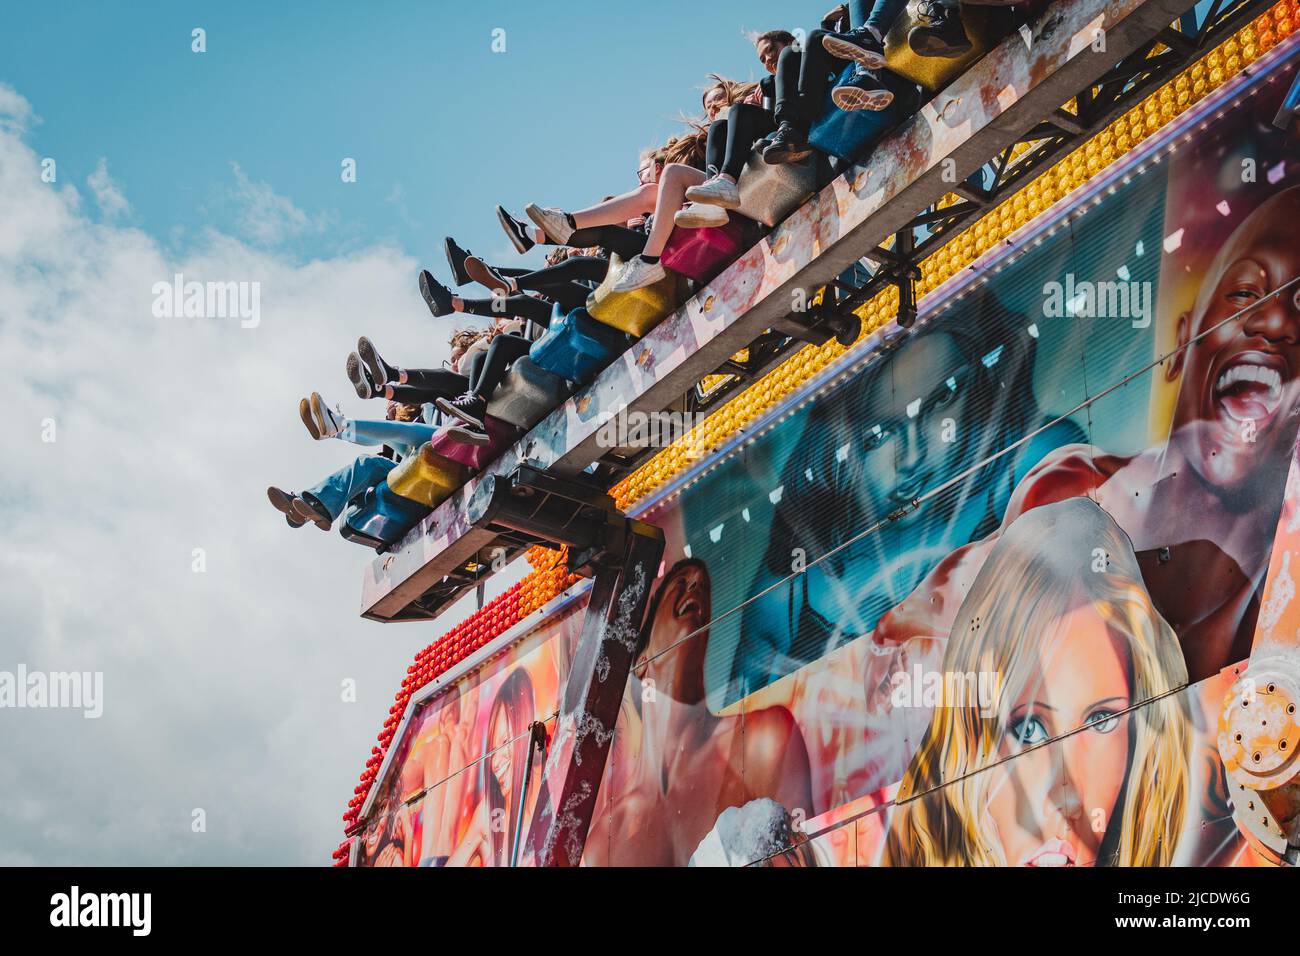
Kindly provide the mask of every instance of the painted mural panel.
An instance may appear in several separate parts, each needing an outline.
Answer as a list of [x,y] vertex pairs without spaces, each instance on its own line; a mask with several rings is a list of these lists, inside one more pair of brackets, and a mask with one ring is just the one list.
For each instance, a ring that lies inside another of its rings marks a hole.
[[881,864],[1155,865],[1252,861],[1232,824],[1214,731],[1220,703],[1250,649],[1300,411],[1300,297],[1269,294],[1300,274],[1300,149],[1270,124],[1282,86],[1263,82],[1233,110],[1012,261],[872,367],[818,398],[647,517],[668,529],[668,557],[621,719],[588,863],[746,864],[799,843],[780,863],[854,861]]
[[361,840],[361,865],[426,866],[460,865],[483,866],[509,865],[535,809],[542,761],[536,760],[531,777],[525,777],[530,725],[539,719],[553,726],[561,690],[581,626],[581,612],[568,608],[475,672],[430,699],[416,711],[395,755],[389,780]]

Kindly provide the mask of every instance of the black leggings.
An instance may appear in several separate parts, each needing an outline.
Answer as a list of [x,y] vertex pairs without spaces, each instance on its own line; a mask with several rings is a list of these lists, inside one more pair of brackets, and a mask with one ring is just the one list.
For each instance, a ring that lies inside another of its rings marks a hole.
[[510,364],[527,353],[532,344],[530,340],[521,336],[510,334],[503,334],[495,337],[491,342],[486,352],[486,357],[481,366],[473,377],[471,391],[480,398],[487,399],[502,381]]
[[[815,30],[808,38],[801,64],[798,95],[792,103],[788,104],[783,118],[800,131],[806,134],[810,126],[823,112],[827,90],[833,77],[843,70],[846,61],[833,57],[822,44],[822,38],[827,31]],[[780,55],[785,56],[789,48]]]
[[635,257],[643,250],[648,239],[648,233],[618,225],[604,225],[577,229],[572,235],[566,245],[573,248],[580,248],[598,247],[617,255],[625,261]]
[[[534,322],[544,327],[550,324],[554,303],[547,299],[541,299],[527,295],[512,295],[499,298],[477,299],[462,298],[463,307],[461,311],[470,314],[494,318],[515,318]],[[585,302],[586,294],[578,304]]]
[[[406,369],[407,380],[405,384],[391,383],[393,394],[393,400],[412,405],[420,405],[433,402],[440,398],[450,399],[460,396],[469,390],[470,379],[466,376],[446,369]],[[481,367],[484,353],[475,353],[471,361],[471,373],[475,362]]]
[[517,294],[497,299],[462,299],[464,313],[491,317],[510,316],[532,321],[544,327],[549,325],[555,302],[567,313],[584,305],[593,288],[583,283],[603,281],[608,271],[609,261],[600,257],[584,256],[570,258],[553,266],[534,271],[518,271],[507,277],[515,279],[519,289],[544,293],[546,299]]
[[739,103],[731,107],[726,117],[714,121],[709,127],[706,143],[706,166],[710,171],[724,173],[737,181],[752,151],[755,142],[772,132],[777,124],[773,113],[758,105]]
[[609,268],[609,262],[606,258],[591,256],[573,256],[555,265],[531,272],[526,272],[512,276],[520,290],[540,292],[560,304],[566,312],[585,304],[591,289],[586,283],[600,283],[605,277]]

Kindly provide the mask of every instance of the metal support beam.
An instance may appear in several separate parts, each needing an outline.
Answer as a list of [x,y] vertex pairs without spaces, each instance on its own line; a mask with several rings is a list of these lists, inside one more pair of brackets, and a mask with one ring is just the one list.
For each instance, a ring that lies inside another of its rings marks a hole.
[[508,474],[488,474],[458,517],[462,521],[450,530],[439,548],[426,556],[419,581],[409,581],[390,598],[401,603],[396,614],[375,618],[381,620],[410,620],[434,618],[467,590],[481,585],[490,574],[501,569],[520,552],[533,545],[569,546],[575,574],[587,573],[587,554],[604,546],[608,529],[622,520],[607,492],[579,478],[558,478],[525,463]]
[[910,226],[897,233],[895,247],[902,264],[895,272],[894,281],[898,289],[899,301],[897,324],[904,329],[910,329],[915,323],[917,316],[915,284],[920,277],[919,267],[913,263],[914,251],[913,235]]
[[525,847],[525,860],[540,866],[576,866],[580,863],[634,657],[650,590],[663,554],[664,540],[661,529],[627,518],[627,533],[620,561],[597,569],[575,657],[570,670],[534,816]]

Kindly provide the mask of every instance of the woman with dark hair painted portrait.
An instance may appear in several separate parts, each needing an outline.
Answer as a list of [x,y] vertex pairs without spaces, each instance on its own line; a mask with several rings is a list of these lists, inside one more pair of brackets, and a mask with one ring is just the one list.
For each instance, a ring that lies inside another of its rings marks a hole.
[[[911,336],[811,408],[801,436],[781,471],[781,490],[765,554],[748,594],[773,588],[745,609],[733,669],[732,699],[754,691],[856,637],[871,632],[880,616],[904,598],[942,556],[997,527],[1015,484],[1048,450],[1083,438],[1082,430],[1070,420],[1051,425],[1036,400],[1032,384],[1037,328],[1019,316],[1011,316],[987,291]],[[989,462],[989,458],[1040,427],[1045,429],[1016,450]],[[886,522],[879,529],[855,539],[876,522]],[[950,487],[917,504],[949,481]]]
[[[520,801],[536,799],[536,781],[525,780],[530,726],[534,719],[535,702],[531,679],[524,668],[518,667],[511,671],[497,692],[489,714],[482,747],[483,757],[478,761],[479,799],[466,832],[446,865],[511,866],[517,834]],[[540,772],[540,765],[533,770]]]

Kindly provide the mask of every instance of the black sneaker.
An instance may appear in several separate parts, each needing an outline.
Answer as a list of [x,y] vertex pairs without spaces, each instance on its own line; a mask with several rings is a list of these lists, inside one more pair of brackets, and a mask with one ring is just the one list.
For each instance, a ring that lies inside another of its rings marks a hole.
[[376,395],[381,394],[385,385],[392,383],[396,384],[399,378],[398,370],[383,360],[370,340],[365,336],[358,338],[357,353],[364,364],[369,378],[375,385]]
[[512,216],[502,205],[496,205],[496,211],[497,217],[515,249],[522,255],[531,249],[535,244],[529,233],[530,229],[528,225]]
[[812,151],[806,142],[806,134],[796,128],[787,121],[783,121],[763,149],[762,158],[766,163],[774,165],[797,163],[808,157]]
[[959,8],[942,6],[935,0],[922,0],[917,11],[926,23],[912,28],[908,35],[908,44],[913,53],[919,56],[957,58],[972,50],[972,45],[963,28]]
[[450,289],[440,283],[426,270],[421,270],[419,281],[420,291],[430,310],[435,317],[441,317],[454,313],[452,302],[453,296]]
[[471,392],[450,400],[439,397],[434,404],[444,413],[454,417],[480,431],[485,431],[485,425],[483,419],[486,412],[486,400]]
[[376,396],[379,390],[371,380],[367,370],[363,367],[360,357],[354,352],[349,354],[346,363],[346,374],[353,385],[359,398],[364,399],[369,399]]
[[294,511],[302,517],[315,523],[317,527],[324,531],[329,531],[333,522],[333,517],[321,502],[314,496],[305,491],[302,495],[294,497],[292,503]]
[[842,33],[825,33],[822,38],[822,45],[827,52],[838,59],[855,61],[871,71],[883,68],[886,63],[883,44],[866,27]]
[[471,281],[471,277],[466,273],[464,265],[466,258],[473,254],[461,248],[452,237],[446,237],[444,241],[444,247],[447,259],[455,284],[459,286],[467,284]]
[[448,437],[459,443],[482,447],[491,443],[487,432],[468,424],[453,424],[447,430]]

